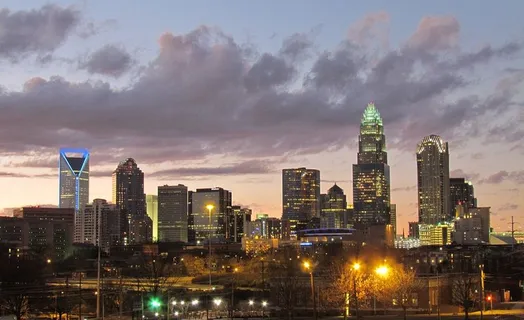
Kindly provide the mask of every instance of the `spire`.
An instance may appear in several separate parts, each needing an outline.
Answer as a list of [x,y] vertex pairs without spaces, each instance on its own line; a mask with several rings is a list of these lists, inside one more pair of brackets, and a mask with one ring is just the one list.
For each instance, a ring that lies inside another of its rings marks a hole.
[[380,114],[374,103],[368,103],[368,104],[363,114],[361,122],[361,125],[376,125],[383,126],[383,122]]

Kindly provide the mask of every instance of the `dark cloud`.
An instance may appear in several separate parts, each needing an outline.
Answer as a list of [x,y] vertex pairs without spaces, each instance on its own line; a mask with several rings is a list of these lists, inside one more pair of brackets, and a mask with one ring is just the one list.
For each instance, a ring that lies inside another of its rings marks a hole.
[[[126,88],[118,89],[103,81],[72,82],[56,75],[48,79],[36,78],[28,80],[21,92],[5,92],[0,95],[0,153],[45,149],[53,156],[59,146],[83,146],[102,154],[101,158],[92,157],[92,161],[115,161],[131,155],[144,164],[168,160],[202,160],[211,155],[260,160],[338,150],[351,144],[357,132],[362,112],[369,101],[374,101],[383,116],[390,147],[410,151],[422,137],[431,133],[449,136],[457,140],[474,135],[480,136],[495,114],[502,116],[508,114],[520,80],[511,73],[511,83],[488,90],[477,90],[476,96],[462,93],[478,82],[477,66],[484,68],[489,61],[504,65],[506,59],[521,52],[521,44],[512,42],[487,50],[474,51],[454,50],[457,28],[452,18],[424,19],[415,33],[405,45],[372,58],[364,45],[344,38],[335,49],[312,56],[314,44],[310,35],[296,34],[284,40],[282,47],[274,53],[253,51],[218,29],[202,26],[184,35],[165,33],[159,39],[159,53]],[[92,55],[97,67],[87,70],[116,76],[127,70],[124,60]],[[363,24],[356,34],[365,34],[365,28],[375,25],[371,21]],[[176,171],[172,174],[188,175],[193,172]],[[208,174],[221,171],[210,167]]]
[[268,174],[266,173],[276,172],[270,163],[266,161],[251,160],[244,162],[215,167],[209,167],[177,168],[157,171],[147,175],[151,177],[168,178],[174,178],[195,177],[202,176],[247,175]]
[[0,172],[0,177],[13,178],[57,178],[57,174],[28,174],[9,172],[2,172],[4,171]]
[[88,56],[87,58],[80,62],[79,69],[84,70],[91,74],[98,74],[117,78],[121,76],[132,68],[135,62],[131,54],[127,52],[125,48],[115,45],[106,45]]
[[511,203],[504,203],[499,209],[498,207],[498,211],[513,211],[518,209],[519,207],[519,205]]
[[509,181],[518,184],[524,184],[524,170],[519,171],[515,171],[509,172],[504,170],[493,174],[479,181],[479,183],[492,184],[499,184],[505,181]]
[[407,192],[411,191],[416,190],[417,186],[407,186],[405,187],[400,187],[392,188],[391,191],[394,192]]
[[469,173],[465,172],[461,169],[456,169],[451,171],[450,172],[450,177],[453,178],[464,178],[467,180],[472,181],[476,181],[479,179],[480,175],[481,174],[475,173]]
[[78,11],[71,7],[62,7],[55,5],[45,5],[39,9],[11,12],[8,8],[0,9],[0,46],[0,58],[6,58],[12,61],[17,61],[22,57],[29,54],[41,54],[45,55],[52,52],[60,46],[78,23],[80,20],[80,15]]

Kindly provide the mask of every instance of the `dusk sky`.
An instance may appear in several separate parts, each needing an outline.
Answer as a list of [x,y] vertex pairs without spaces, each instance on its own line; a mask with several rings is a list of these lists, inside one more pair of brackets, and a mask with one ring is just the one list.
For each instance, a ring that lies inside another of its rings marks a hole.
[[233,202],[273,216],[281,217],[281,169],[302,166],[321,170],[322,193],[337,182],[352,201],[352,164],[356,163],[358,130],[361,116],[368,102],[374,101],[384,120],[392,182],[392,202],[397,204],[400,234],[409,221],[417,221],[416,144],[426,135],[437,134],[450,143],[450,168],[452,177],[465,177],[474,182],[478,205],[492,207],[492,224],[499,232],[508,230],[511,215],[524,227],[524,19],[524,1],[346,1],[275,0],[247,1],[233,0],[215,1],[39,1],[2,0],[0,6],[0,208],[39,204],[58,204],[58,147],[88,148],[91,152],[90,198],[111,199],[111,174],[120,160],[132,156],[144,172],[147,194],[155,194],[158,185],[183,183],[191,189],[219,186],[233,191]]

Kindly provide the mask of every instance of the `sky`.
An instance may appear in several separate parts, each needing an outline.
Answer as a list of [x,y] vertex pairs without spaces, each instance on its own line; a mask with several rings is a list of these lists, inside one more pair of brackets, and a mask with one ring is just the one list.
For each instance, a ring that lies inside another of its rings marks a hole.
[[391,171],[391,197],[397,208],[399,233],[417,218],[416,147],[425,135],[436,134],[449,142],[451,177],[465,177],[473,182],[479,206],[492,207],[492,225],[498,231],[510,230],[510,217],[515,215],[516,229],[524,228],[524,143],[524,23],[522,16],[524,2],[507,0],[503,6],[492,1],[319,1],[303,0],[153,1],[70,1],[2,0],[0,10],[0,207],[58,203],[58,151],[59,147],[87,148],[91,151],[90,198],[111,199],[111,173],[122,159],[133,157],[145,174],[145,190],[154,195],[159,185],[183,183],[191,189],[219,186],[233,191],[233,202],[276,217],[281,215],[281,169],[303,167],[320,169],[322,193],[336,182],[352,200],[352,166],[356,161],[359,120],[368,102],[373,101],[383,116]]

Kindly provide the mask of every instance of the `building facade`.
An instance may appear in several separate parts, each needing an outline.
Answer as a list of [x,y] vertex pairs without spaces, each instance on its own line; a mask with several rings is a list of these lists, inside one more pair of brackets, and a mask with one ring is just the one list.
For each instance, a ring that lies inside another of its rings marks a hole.
[[82,149],[62,148],[59,152],[59,208],[73,208],[78,211],[89,202],[89,153],[87,149]]
[[242,239],[248,232],[249,224],[251,221],[252,211],[251,209],[239,206],[232,206],[231,211],[232,217],[229,221],[229,227],[231,231],[229,233],[230,237],[230,241],[236,243],[241,243]]
[[313,218],[320,218],[320,170],[301,168],[295,168],[293,169],[283,169],[282,174],[282,202],[283,212],[282,219],[289,221],[290,233],[295,234],[299,225],[305,224]]
[[62,260],[68,255],[74,240],[74,226],[75,208],[70,208],[25,207],[20,210],[16,210],[13,217],[0,217],[0,243],[4,243],[19,252],[26,252],[30,250],[37,252],[43,252],[53,259]]
[[229,238],[229,233],[228,222],[231,217],[232,196],[231,192],[222,188],[207,188],[205,189],[198,189],[191,193],[191,207],[192,209],[189,228],[194,235],[196,243],[207,243],[207,241],[216,242],[226,242]]
[[445,221],[451,221],[453,217],[450,211],[450,201],[449,156],[448,143],[443,141],[438,135],[431,135],[423,138],[417,149],[417,166],[419,217],[419,223],[424,224],[435,224]]
[[158,187],[158,241],[165,242],[188,242],[188,187],[180,184],[175,186],[170,186],[166,185]]
[[158,240],[158,196],[156,195],[146,195],[146,212],[150,219],[151,219],[152,227],[152,238],[153,242],[157,242]]
[[129,158],[120,162],[112,176],[113,188],[113,201],[118,207],[118,208],[126,213],[128,218],[128,230],[124,244],[132,244],[147,243],[152,241],[152,224],[151,220],[146,213],[146,206],[144,188],[144,175],[133,158]]
[[87,205],[80,211],[76,214],[75,221],[75,243],[91,244],[95,246],[100,245],[105,252],[109,252],[111,246],[115,246],[122,245],[126,232],[126,228],[127,218],[124,212],[119,209],[117,205],[108,203],[105,199],[94,199],[92,203]]
[[462,205],[465,210],[476,207],[476,199],[474,195],[474,187],[472,183],[468,181],[463,178],[450,178],[450,196],[449,200],[450,204],[450,214],[453,215],[456,211],[456,205]]
[[361,122],[359,140],[359,151],[357,157],[357,164],[353,164],[353,201],[355,225],[359,224],[364,226],[375,225],[386,225],[390,224],[390,170],[387,159],[386,145],[386,141],[382,119],[379,112],[373,103],[370,103],[365,110]]
[[346,228],[348,219],[347,218],[347,203],[346,196],[342,188],[335,184],[328,190],[327,194],[321,194],[321,217],[320,228],[328,228],[332,229],[337,228]]

